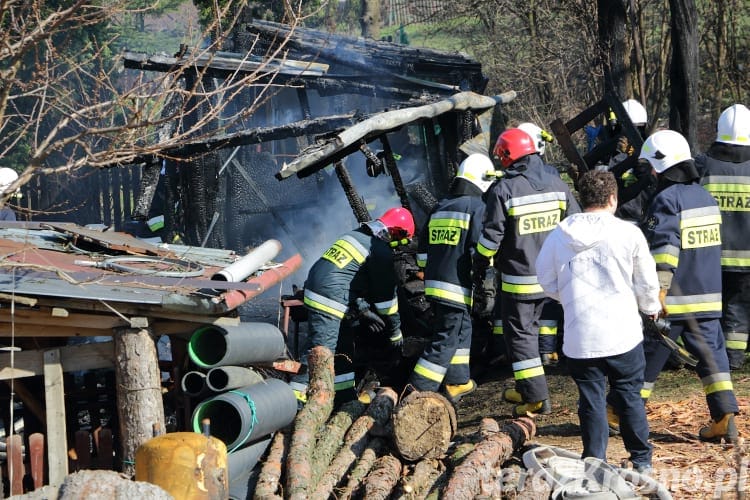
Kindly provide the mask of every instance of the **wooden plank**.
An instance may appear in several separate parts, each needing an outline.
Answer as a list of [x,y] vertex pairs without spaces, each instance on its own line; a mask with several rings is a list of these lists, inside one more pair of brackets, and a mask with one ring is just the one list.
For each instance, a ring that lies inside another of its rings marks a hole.
[[74,437],[75,443],[75,448],[78,461],[78,465],[79,469],[90,469],[92,464],[91,453],[91,434],[86,430],[77,430]]
[[97,451],[96,468],[107,470],[111,470],[113,467],[113,438],[111,429],[107,428],[99,428],[95,435],[97,438]]
[[116,327],[125,327],[129,325],[127,321],[111,313],[107,314],[91,314],[72,312],[59,307],[42,307],[33,309],[25,308],[16,308],[13,315],[8,308],[0,308],[0,334],[4,333],[5,323],[24,324],[31,324],[39,326],[68,327],[75,327],[84,329],[103,330],[110,330]]
[[[59,347],[55,351],[60,357],[62,372],[108,368],[114,368],[114,345],[112,341],[106,342]],[[5,380],[12,377],[19,378],[41,375],[46,375],[47,364],[45,358],[46,354],[36,350],[14,352],[14,367],[11,367],[10,359],[11,353],[0,353],[0,380]],[[49,418],[49,407],[48,405],[47,417]],[[63,395],[62,387],[59,393]]]
[[29,437],[29,449],[31,474],[35,491],[44,485],[44,435],[40,433],[32,433]]
[[[68,473],[65,409],[63,375],[61,349],[52,349],[44,352],[44,374],[45,396],[47,419],[48,455],[49,484],[56,487],[60,486]],[[84,369],[78,366],[78,370]]]
[[23,494],[23,481],[24,471],[22,445],[22,437],[16,433],[6,438],[7,461],[8,473],[10,484],[10,496]]

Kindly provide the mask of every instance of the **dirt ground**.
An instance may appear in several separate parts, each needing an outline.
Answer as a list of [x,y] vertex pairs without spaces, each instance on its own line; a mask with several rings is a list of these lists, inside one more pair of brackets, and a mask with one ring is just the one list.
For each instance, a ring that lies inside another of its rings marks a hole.
[[[668,487],[675,499],[690,498],[746,498],[749,489],[747,469],[750,460],[750,421],[747,416],[750,406],[750,359],[744,369],[732,373],[734,388],[738,398],[741,412],[736,420],[742,439],[740,445],[735,447],[701,442],[697,437],[698,429],[709,422],[708,411],[700,382],[695,372],[689,369],[667,370],[660,375],[647,409],[654,449],[653,463],[656,478]],[[551,415],[536,416],[537,434],[532,443],[561,447],[579,453],[582,449],[577,412],[577,388],[562,364],[546,369],[553,411]],[[504,388],[513,386],[513,377],[509,366],[477,368],[474,375],[478,383],[478,390],[459,401],[458,408],[459,436],[473,434],[482,418],[491,417],[501,422],[511,418],[511,405],[502,401],[501,395]],[[619,435],[609,439],[608,463],[619,464],[628,458]]]

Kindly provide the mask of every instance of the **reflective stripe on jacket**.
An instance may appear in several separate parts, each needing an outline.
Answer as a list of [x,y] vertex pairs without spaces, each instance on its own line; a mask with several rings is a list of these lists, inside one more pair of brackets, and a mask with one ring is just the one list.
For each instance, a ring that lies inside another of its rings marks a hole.
[[555,168],[544,164],[539,155],[533,154],[523,158],[510,169],[505,171],[506,175],[492,185],[486,195],[486,208],[482,232],[477,245],[477,252],[489,258],[498,255],[494,260],[495,266],[501,273],[501,289],[516,298],[529,300],[543,298],[544,294],[536,276],[535,262],[540,249],[547,236],[565,216],[581,211],[567,184],[560,179]]
[[690,317],[717,318],[721,316],[722,309],[721,296],[721,216],[718,205],[712,196],[698,184],[674,184],[657,193],[644,221],[643,229],[658,270],[672,272],[674,276],[665,301],[670,318],[683,319]]

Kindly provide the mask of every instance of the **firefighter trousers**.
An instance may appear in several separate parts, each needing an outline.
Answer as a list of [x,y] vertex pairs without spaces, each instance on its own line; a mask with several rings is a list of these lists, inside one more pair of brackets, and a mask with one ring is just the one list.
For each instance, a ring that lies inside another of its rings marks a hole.
[[[559,349],[563,323],[562,307],[557,301],[550,299],[544,299],[545,301],[539,321],[539,355],[556,353]],[[501,301],[497,300],[493,312],[494,318],[492,332],[492,352],[494,357],[503,356],[507,356],[507,345],[504,333],[503,318],[501,310]]]
[[519,300],[502,291],[501,296],[501,307],[504,335],[515,380],[515,387],[525,402],[539,402],[549,398],[548,388],[539,351],[539,333],[542,311],[547,299]]
[[[706,397],[707,404],[712,418],[717,421],[727,413],[738,413],[738,404],[734,394],[723,336],[719,319],[705,319],[698,318],[687,320],[672,320],[669,337],[676,341],[681,335],[685,348],[699,360],[695,370],[701,381]],[[640,394],[643,399],[648,399],[651,395],[656,380],[672,351],[660,342],[649,342],[644,344],[646,359],[646,367],[644,375],[644,384]]]
[[306,392],[308,381],[307,357],[311,349],[316,346],[324,346],[335,354],[334,361],[336,403],[352,400],[356,397],[355,384],[355,375],[352,363],[354,346],[353,339],[346,320],[341,320],[314,309],[308,307],[307,333],[300,361],[303,366],[299,373],[292,377],[290,384],[295,391]]
[[724,272],[722,278],[723,288],[722,297],[724,302],[723,307],[722,325],[725,339],[727,355],[729,359],[730,369],[740,369],[744,363],[750,329],[750,273]]
[[420,391],[437,391],[443,383],[447,385],[456,385],[468,383],[470,379],[470,352],[472,336],[472,327],[471,318],[468,308],[460,308],[448,306],[435,300],[432,304],[434,314],[433,321],[433,336],[431,342],[425,349],[409,379],[409,383]]

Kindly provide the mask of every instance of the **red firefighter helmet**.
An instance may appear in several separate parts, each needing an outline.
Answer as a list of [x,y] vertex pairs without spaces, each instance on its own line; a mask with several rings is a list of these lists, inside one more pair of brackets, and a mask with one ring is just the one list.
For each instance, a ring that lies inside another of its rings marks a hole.
[[405,238],[410,239],[413,237],[415,230],[415,223],[412,214],[408,209],[401,207],[395,207],[387,210],[378,220],[387,228],[392,241],[397,241]]
[[493,150],[493,155],[496,160],[500,162],[503,168],[508,168],[519,159],[530,154],[536,153],[537,149],[533,139],[529,134],[518,128],[510,128],[502,132],[499,136]]

